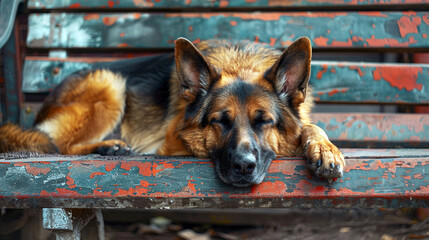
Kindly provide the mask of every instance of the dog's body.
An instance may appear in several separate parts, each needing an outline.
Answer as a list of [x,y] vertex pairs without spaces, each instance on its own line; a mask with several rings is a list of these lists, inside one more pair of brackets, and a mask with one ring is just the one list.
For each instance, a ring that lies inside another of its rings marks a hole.
[[[136,152],[166,155],[193,155],[199,157],[210,157],[215,163],[217,172],[221,179],[236,186],[247,186],[261,182],[271,161],[276,155],[295,156],[306,156],[312,169],[320,176],[331,178],[340,177],[345,164],[343,155],[328,139],[323,130],[311,124],[309,113],[313,104],[310,90],[307,86],[310,73],[311,47],[308,39],[304,38],[298,40],[282,53],[268,47],[248,42],[232,42],[220,40],[203,41],[196,47],[186,39],[177,39],[175,53],[95,65],[93,69],[73,74],[60,84],[46,100],[35,121],[37,131],[21,132],[13,125],[5,125],[0,130],[4,137],[0,151],[28,150],[46,152],[58,151],[63,154],[85,154],[98,152],[104,154],[128,154],[128,145]],[[104,140],[119,125],[122,140]],[[29,137],[37,143],[32,145],[28,141]]]

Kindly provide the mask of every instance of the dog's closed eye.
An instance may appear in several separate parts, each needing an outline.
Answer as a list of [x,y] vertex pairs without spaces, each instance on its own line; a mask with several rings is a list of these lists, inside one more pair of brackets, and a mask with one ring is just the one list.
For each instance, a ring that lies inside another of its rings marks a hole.
[[257,129],[266,126],[270,126],[274,125],[274,119],[268,114],[261,110],[257,110],[255,115],[253,119],[252,124],[253,128]]
[[213,114],[211,119],[210,120],[210,124],[220,126],[225,129],[228,129],[232,127],[232,121],[227,110],[222,112],[218,112]]

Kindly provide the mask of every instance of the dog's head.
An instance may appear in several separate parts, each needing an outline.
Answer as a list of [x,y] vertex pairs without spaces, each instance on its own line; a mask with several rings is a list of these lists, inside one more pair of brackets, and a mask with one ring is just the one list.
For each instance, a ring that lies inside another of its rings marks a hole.
[[235,186],[247,186],[260,183],[263,179],[270,163],[275,157],[277,153],[288,154],[292,155],[299,144],[300,120],[300,106],[305,100],[310,72],[311,50],[310,41],[306,38],[302,38],[296,41],[281,54],[275,50],[251,43],[238,43],[234,44],[223,41],[201,43],[198,48],[183,37],[176,41],[175,53],[177,72],[181,87],[181,96],[185,103],[184,120],[182,127],[179,131],[179,135],[192,153],[200,157],[209,157],[214,161],[217,173],[222,180]]

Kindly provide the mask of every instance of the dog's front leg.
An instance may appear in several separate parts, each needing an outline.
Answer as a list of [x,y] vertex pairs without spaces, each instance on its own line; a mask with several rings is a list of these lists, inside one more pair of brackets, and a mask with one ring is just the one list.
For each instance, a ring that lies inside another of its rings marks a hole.
[[317,126],[312,124],[308,124],[303,127],[301,138],[302,142],[304,146],[304,155],[308,160],[309,168],[314,172],[316,176],[325,178],[330,179],[342,177],[345,164],[344,156],[336,146],[329,141],[328,137],[324,131]]

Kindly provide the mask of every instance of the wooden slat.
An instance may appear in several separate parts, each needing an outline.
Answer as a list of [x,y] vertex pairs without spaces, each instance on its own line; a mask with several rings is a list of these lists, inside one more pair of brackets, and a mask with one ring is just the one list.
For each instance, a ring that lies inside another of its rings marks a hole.
[[[350,102],[373,103],[408,103],[417,104],[422,103],[429,104],[429,64],[384,64],[325,62],[313,61],[312,66],[312,70],[311,83],[314,89],[314,95],[319,102]],[[24,66],[24,77],[22,90],[26,93],[32,93],[49,92],[68,75],[80,69],[90,68],[93,61],[105,61],[112,60],[112,58],[74,58],[60,59],[37,57],[27,57]]]
[[[314,123],[324,129],[330,139],[340,146],[353,147],[361,146],[368,147],[382,147],[386,146],[395,147],[424,147],[429,148],[429,114],[377,114],[343,113],[314,113],[312,118]],[[353,111],[351,106],[351,113]]]
[[388,0],[376,1],[326,0],[313,1],[309,0],[300,1],[272,0],[256,0],[251,1],[245,0],[198,0],[152,1],[138,1],[124,0],[118,1],[96,0],[58,0],[54,1],[50,0],[28,0],[28,9],[107,9],[119,9],[123,8],[127,9],[134,8],[142,9],[165,8],[204,8],[208,7],[215,8],[252,8],[256,7],[264,9],[266,8],[283,7],[307,7],[316,6],[321,7],[325,6],[329,7],[338,6],[363,6],[386,5],[409,5],[429,3],[427,0],[400,0],[386,1]]
[[95,156],[75,157],[60,156],[0,161],[0,205],[9,208],[30,208],[51,207],[84,208],[210,208],[289,207],[429,207],[429,175],[425,173],[429,170],[429,157],[383,157],[382,153],[376,158],[360,158],[348,157],[344,177],[332,183],[312,177],[301,158],[280,158],[273,161],[263,182],[256,186],[245,188],[237,188],[223,183],[217,177],[211,161],[206,159],[174,158],[162,159],[155,156],[131,157],[125,158],[115,157],[111,158]]
[[61,13],[29,14],[29,31],[27,39],[27,47],[36,48],[140,48],[146,49],[161,48],[173,48],[175,39],[179,37],[185,37],[195,42],[208,39],[219,38],[239,40],[246,39],[266,43],[275,47],[285,47],[302,35],[311,38],[314,49],[334,48],[424,48],[429,46],[429,39],[427,35],[429,29],[428,12],[315,12],[285,13],[278,12],[262,13],[258,12],[248,13],[230,12],[228,13],[156,13],[152,14],[136,13],[115,14],[107,13]]

